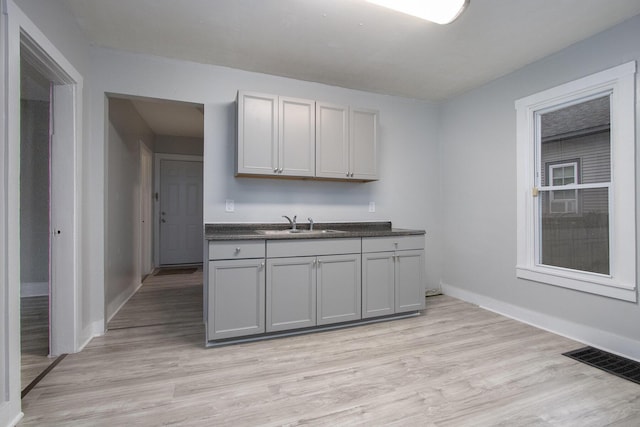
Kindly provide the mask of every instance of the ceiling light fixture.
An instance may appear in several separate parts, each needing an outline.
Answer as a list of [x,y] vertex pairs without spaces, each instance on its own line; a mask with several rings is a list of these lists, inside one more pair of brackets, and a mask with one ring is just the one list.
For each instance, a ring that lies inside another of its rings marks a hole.
[[367,0],[368,2],[406,14],[410,15],[439,24],[448,24],[454,21],[465,9],[469,5],[469,0]]

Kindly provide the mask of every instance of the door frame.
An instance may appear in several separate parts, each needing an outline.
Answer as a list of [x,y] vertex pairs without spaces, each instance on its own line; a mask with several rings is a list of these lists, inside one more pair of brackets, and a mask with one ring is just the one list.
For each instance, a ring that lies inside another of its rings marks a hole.
[[0,211],[0,312],[3,323],[0,334],[0,425],[12,425],[21,418],[20,339],[20,220],[20,70],[21,50],[37,59],[48,77],[59,83],[55,96],[54,107],[72,121],[57,130],[66,140],[59,145],[66,158],[61,159],[66,169],[56,174],[66,188],[67,195],[61,205],[54,207],[58,212],[65,212],[63,224],[52,224],[52,230],[60,229],[67,250],[57,260],[56,272],[52,276],[52,324],[51,355],[78,351],[81,331],[79,305],[81,298],[79,284],[81,257],[80,243],[81,205],[81,154],[83,77],[56,47],[11,0],[1,2],[0,27],[2,33],[0,49],[2,56],[1,118],[4,130],[0,135],[0,198],[3,202]]
[[[153,225],[154,211],[153,194],[154,190],[153,173],[153,153],[149,147],[141,140],[139,141],[140,171],[140,218],[141,222],[140,233],[140,260],[141,278],[151,273],[154,268],[153,245]],[[145,177],[145,171],[143,167],[143,158],[147,158],[150,163],[150,167]],[[148,183],[150,192],[146,195],[143,190],[145,186],[143,185],[146,180]],[[144,206],[145,203],[149,203],[149,208],[145,217],[145,211]]]
[[160,211],[159,206],[160,184],[160,164],[162,160],[190,161],[203,163],[203,156],[193,155],[192,155],[157,153],[154,156],[154,195],[153,199],[154,211],[154,267],[159,267],[160,263]]

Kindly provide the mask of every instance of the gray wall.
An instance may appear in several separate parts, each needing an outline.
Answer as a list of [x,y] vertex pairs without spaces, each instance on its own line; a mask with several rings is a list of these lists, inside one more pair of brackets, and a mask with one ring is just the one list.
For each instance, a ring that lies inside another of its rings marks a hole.
[[22,99],[21,104],[21,144],[20,187],[20,242],[22,295],[26,296],[46,294],[48,288],[44,286],[34,286],[34,284],[47,284],[49,279],[49,142],[49,101],[27,100]]
[[104,291],[106,318],[110,319],[127,299],[135,292],[141,283],[140,248],[140,173],[139,144],[142,140],[147,146],[151,146],[154,136],[151,130],[142,119],[129,100],[116,98],[109,98],[109,118],[107,159],[106,228],[106,257]]
[[640,17],[636,17],[620,25],[484,86],[444,103],[441,107],[440,140],[442,156],[443,268],[442,280],[444,290],[488,306],[509,307],[513,315],[532,313],[556,320],[546,326],[559,332],[589,340],[606,341],[606,336],[617,337],[635,347],[634,357],[640,357],[640,309],[637,303],[631,303],[529,281],[516,279],[516,127],[515,100],[584,76],[633,60],[640,60]]
[[174,154],[193,155],[202,156],[204,149],[204,142],[202,138],[182,137],[161,135],[157,135],[154,140],[154,153]]
[[[315,221],[392,220],[396,226],[427,229],[427,286],[438,287],[440,276],[440,207],[438,202],[440,186],[439,148],[437,142],[437,106],[432,103],[404,98],[376,94],[220,67],[96,48],[92,51],[94,100],[91,117],[92,139],[98,148],[104,133],[102,97],[105,92],[204,104],[204,222],[223,222],[284,221],[280,216],[297,214],[299,218],[313,217]],[[250,90],[376,109],[380,112],[379,130],[380,140],[380,181],[367,183],[241,178],[234,177],[234,152],[236,128],[235,100],[238,89]],[[235,213],[225,212],[225,199],[235,200]],[[368,213],[369,201],[376,201],[376,213]],[[97,173],[101,166],[98,161],[91,166]]]

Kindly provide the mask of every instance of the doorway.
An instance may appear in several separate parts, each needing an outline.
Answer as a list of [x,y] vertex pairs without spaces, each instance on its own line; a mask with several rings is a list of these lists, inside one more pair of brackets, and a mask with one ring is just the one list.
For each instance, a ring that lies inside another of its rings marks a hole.
[[51,94],[52,82],[35,68],[23,55],[21,61],[20,138],[20,257],[21,335],[21,381],[23,391],[50,363],[50,258],[50,174]]
[[202,158],[193,156],[157,155],[157,169],[160,219],[158,227],[158,254],[159,266],[164,266],[186,264],[201,264],[203,259],[203,200],[202,193],[203,165]]
[[[186,295],[178,292],[172,297],[173,281],[201,287],[201,272],[187,279],[179,274],[166,276],[161,280],[154,280],[155,275],[167,273],[159,268],[167,263],[166,259],[161,260],[158,251],[159,243],[167,239],[159,231],[162,218],[174,227],[179,249],[171,264],[202,264],[203,233],[202,204],[202,173],[204,118],[202,104],[138,97],[127,95],[107,94],[108,113],[105,204],[106,208],[105,253],[106,260],[105,279],[105,327],[109,330],[147,323],[144,319],[133,323],[123,320],[131,317],[128,308],[133,301],[151,302],[153,298],[167,298],[177,304],[176,295]],[[152,316],[158,323],[162,320]]]
[[19,210],[21,325],[21,357],[23,394],[41,378],[40,374],[51,368],[54,356],[60,356],[76,350],[76,296],[77,262],[75,254],[77,230],[76,193],[76,156],[77,137],[76,104],[78,95],[77,78],[73,78],[24,31],[20,36],[20,118],[19,122],[20,166],[19,186],[20,202]]

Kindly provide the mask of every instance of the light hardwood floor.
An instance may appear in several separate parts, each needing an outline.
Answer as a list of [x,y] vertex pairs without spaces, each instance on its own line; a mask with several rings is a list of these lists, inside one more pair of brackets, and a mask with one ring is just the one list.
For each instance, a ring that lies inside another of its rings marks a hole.
[[39,296],[21,298],[21,380],[22,390],[26,387],[56,359],[54,358],[49,358],[49,327],[48,322],[49,310],[48,306],[49,300],[49,296]]
[[[560,355],[583,344],[531,327],[446,296],[428,297],[426,312],[419,317],[340,330],[209,349],[204,349],[204,329],[200,320],[110,330],[105,336],[94,339],[82,353],[69,355],[23,400],[24,419],[21,425],[100,426],[149,426],[164,425],[197,426],[313,425],[332,426],[354,425],[437,426],[640,426],[640,386]],[[141,304],[140,308],[125,307],[133,313],[146,313],[151,301],[133,298],[128,305]]]

